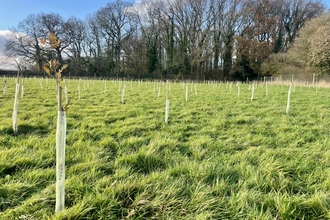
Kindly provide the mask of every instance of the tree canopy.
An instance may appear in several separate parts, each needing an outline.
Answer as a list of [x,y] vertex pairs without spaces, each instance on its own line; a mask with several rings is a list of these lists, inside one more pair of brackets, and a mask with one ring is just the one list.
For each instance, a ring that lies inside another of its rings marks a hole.
[[321,75],[330,73],[330,11],[306,22],[304,27],[299,31],[299,35],[292,46],[286,53],[278,54],[269,57],[268,61],[263,66],[263,70],[265,73],[276,74],[291,74],[299,72],[300,73],[308,73]]
[[[6,45],[7,55],[23,57],[42,72],[43,63],[50,58],[56,56],[61,63],[68,63],[69,67],[65,70],[74,75],[117,77],[134,77],[165,78],[181,76],[187,79],[221,79],[253,77],[264,74],[270,74],[277,72],[265,67],[265,62],[270,60],[274,57],[273,53],[283,53],[289,51],[295,41],[298,46],[303,34],[299,32],[310,19],[315,18],[324,13],[325,6],[317,0],[174,0],[170,1],[160,0],[143,0],[138,3],[133,4],[120,0],[109,3],[84,20],[73,17],[66,19],[56,13],[42,13],[30,15],[18,24],[12,31],[13,37]],[[329,29],[325,24],[312,31],[313,37],[304,42],[312,48],[307,58],[310,67],[322,73],[326,71],[329,65],[329,52],[320,49],[320,45],[328,48],[329,42],[323,42],[328,36]],[[38,43],[41,37],[45,38],[50,32],[55,33],[61,40],[61,44],[52,52]]]

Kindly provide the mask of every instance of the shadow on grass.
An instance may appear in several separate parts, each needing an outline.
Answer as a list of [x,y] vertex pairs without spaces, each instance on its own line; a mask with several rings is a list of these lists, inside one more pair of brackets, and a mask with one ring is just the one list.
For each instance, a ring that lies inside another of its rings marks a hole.
[[12,127],[2,128],[4,129],[0,130],[0,134],[13,135],[17,135],[24,134],[22,135],[30,134],[43,135],[49,133],[49,131],[48,127],[43,125],[37,126],[26,124],[21,124],[23,125],[19,125],[17,129],[17,133],[15,134],[13,129]]

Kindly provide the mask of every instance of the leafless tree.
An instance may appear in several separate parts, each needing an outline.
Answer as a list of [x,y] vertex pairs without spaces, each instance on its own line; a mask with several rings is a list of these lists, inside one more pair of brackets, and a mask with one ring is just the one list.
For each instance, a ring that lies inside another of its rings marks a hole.
[[108,3],[105,7],[100,9],[96,14],[97,21],[99,26],[100,26],[102,35],[106,43],[105,51],[107,55],[109,61],[113,61],[113,67],[118,78],[118,75],[123,68],[122,59],[122,53],[123,45],[128,38],[131,37],[136,29],[136,26],[133,20],[127,11],[128,7],[132,4],[118,0],[114,1],[116,2]]
[[6,55],[10,57],[23,59],[32,63],[37,63],[41,73],[42,68],[42,64],[44,60],[43,55],[42,48],[40,44],[39,39],[41,35],[41,27],[40,16],[32,14],[27,17],[27,18],[20,22],[16,28],[12,28],[10,36],[6,43],[5,47],[5,51]]

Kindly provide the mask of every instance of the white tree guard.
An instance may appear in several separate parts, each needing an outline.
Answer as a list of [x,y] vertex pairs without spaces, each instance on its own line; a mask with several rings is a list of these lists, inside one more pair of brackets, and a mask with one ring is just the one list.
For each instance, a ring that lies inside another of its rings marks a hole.
[[123,83],[122,94],[121,99],[121,103],[124,104],[125,102],[125,93],[126,83]]
[[255,87],[253,83],[252,87],[251,100],[252,102],[254,98],[254,93]]
[[165,114],[165,123],[168,124],[169,110],[170,100],[167,99],[166,101]]
[[18,110],[18,100],[20,85],[18,84],[16,84],[15,96],[13,109],[12,120],[12,124],[15,135],[17,132],[17,126]]
[[170,85],[168,80],[167,79],[166,86],[166,99],[165,114],[165,123],[168,124],[169,110],[170,101],[169,97]]
[[3,93],[6,94],[7,82],[7,80],[4,76],[4,82]]
[[24,96],[24,85],[21,85],[21,98],[25,97]]
[[287,104],[286,111],[287,116],[289,113],[290,107],[290,103],[291,95],[292,85],[290,85],[288,92]]
[[58,111],[57,127],[56,134],[56,198],[55,211],[56,213],[64,209],[65,201],[65,190],[64,186],[65,182],[65,152],[66,130],[66,112],[64,111]]
[[239,83],[237,84],[238,88],[237,93],[238,97],[240,97],[240,84]]

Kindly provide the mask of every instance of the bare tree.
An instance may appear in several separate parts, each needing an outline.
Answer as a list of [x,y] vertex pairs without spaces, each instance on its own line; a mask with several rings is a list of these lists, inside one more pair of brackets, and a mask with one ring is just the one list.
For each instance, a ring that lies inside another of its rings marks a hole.
[[136,26],[133,20],[127,11],[128,7],[132,4],[118,0],[114,2],[106,4],[106,7],[100,9],[96,14],[97,19],[98,23],[101,28],[101,32],[106,42],[106,52],[111,66],[111,61],[113,61],[114,69],[118,77],[121,70],[123,70],[122,62],[122,53],[123,45],[128,38],[133,34],[136,29]]
[[67,48],[68,48],[73,41],[73,36],[70,34],[71,24],[63,19],[60,14],[54,13],[45,14],[47,13],[41,13],[40,16],[42,28],[41,30],[42,34],[41,36],[45,38],[47,38],[47,37],[49,33],[53,33],[61,39],[61,41],[59,45],[55,48],[56,54],[57,57],[60,63],[63,64],[62,52]]
[[89,71],[94,75],[94,77],[98,76],[101,72],[105,72],[103,70],[103,63],[102,42],[102,35],[101,28],[97,21],[97,17],[95,13],[94,15],[87,18],[87,31],[85,41],[84,53],[86,54],[85,60]]
[[69,45],[67,54],[71,59],[71,64],[69,68],[73,69],[76,75],[81,71],[82,67],[85,62],[83,62],[83,57],[87,57],[87,53],[83,54],[87,35],[86,31],[86,27],[85,23],[81,20],[75,17],[72,17],[68,19],[66,26],[68,34],[71,37],[72,43]]
[[5,51],[6,55],[10,57],[23,59],[31,63],[37,63],[40,72],[42,71],[43,55],[42,48],[39,42],[39,38],[42,34],[41,33],[41,29],[40,16],[32,14],[18,24],[17,28],[12,28],[11,33],[9,39],[6,43],[5,47]]
[[283,25],[285,29],[285,38],[284,45],[286,49],[287,49],[297,36],[299,30],[304,26],[305,22],[321,14],[325,10],[325,6],[319,1],[313,0],[286,0],[284,4],[284,11],[282,19]]

